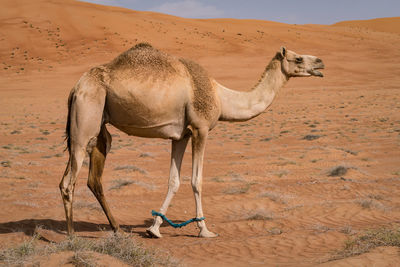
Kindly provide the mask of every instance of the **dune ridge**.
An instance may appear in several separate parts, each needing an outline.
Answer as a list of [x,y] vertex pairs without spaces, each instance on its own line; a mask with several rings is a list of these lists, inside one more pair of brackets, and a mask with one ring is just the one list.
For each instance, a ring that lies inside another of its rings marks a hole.
[[333,24],[333,26],[359,27],[369,29],[375,31],[387,32],[391,33],[395,33],[399,34],[400,32],[400,17],[391,17],[387,18],[381,18],[366,20],[362,20],[344,21]]

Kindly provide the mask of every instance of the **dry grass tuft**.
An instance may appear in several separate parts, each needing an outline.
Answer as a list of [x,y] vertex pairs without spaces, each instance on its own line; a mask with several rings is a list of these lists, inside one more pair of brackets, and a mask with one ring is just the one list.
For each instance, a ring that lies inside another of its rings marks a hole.
[[287,204],[287,201],[284,196],[275,192],[268,191],[259,195],[259,197],[266,197],[273,201],[278,203]]
[[11,167],[11,162],[7,160],[6,161],[2,161],[0,164],[2,167]]
[[128,165],[124,166],[119,166],[113,169],[116,170],[120,170],[131,171],[138,172],[142,174],[146,174],[148,173],[144,170],[140,168],[133,165]]
[[106,254],[112,256],[121,260],[131,265],[136,266],[149,266],[158,264],[165,265],[167,262],[162,259],[158,257],[154,251],[147,250],[142,247],[135,242],[130,238],[126,236],[122,235],[117,235],[113,234],[105,238],[97,240],[92,246],[91,250],[102,254]]
[[310,134],[305,136],[304,135],[303,139],[306,140],[310,141],[318,139],[322,136],[318,135],[312,135]]
[[73,256],[71,257],[67,263],[70,264],[71,264],[76,267],[94,267],[98,265],[93,261],[93,257],[89,254],[84,252],[78,252],[80,251],[76,252],[75,252]]
[[139,157],[144,158],[150,157],[154,157],[153,154],[149,153],[148,153],[144,152],[146,153],[141,153],[139,156]]
[[232,187],[228,188],[223,192],[226,194],[232,195],[243,194],[247,193],[250,188],[250,184],[248,183],[243,186],[239,187]]
[[273,215],[272,213],[267,215],[257,213],[252,215],[245,219],[248,220],[273,220]]
[[102,211],[102,209],[99,203],[97,202],[78,201],[77,201],[74,204],[74,208],[81,209],[86,209],[98,211]]
[[400,228],[392,229],[381,228],[379,229],[369,230],[364,233],[346,241],[343,249],[337,252],[330,260],[336,260],[358,255],[368,252],[373,249],[377,247],[384,246],[395,246],[400,247]]
[[382,200],[385,198],[381,195],[375,194],[368,194],[367,197],[371,199],[378,200]]
[[344,234],[352,234],[354,232],[351,226],[350,225],[346,225],[342,227],[339,229],[339,233],[340,232]]
[[385,205],[380,202],[373,199],[367,198],[361,198],[355,200],[355,203],[360,205],[363,209],[369,209],[374,208],[379,209],[385,211],[391,210],[390,209],[390,208],[385,206]]
[[95,264],[90,256],[89,252],[95,252],[112,256],[132,266],[152,266],[156,265],[171,266],[175,266],[179,264],[169,257],[162,255],[155,250],[145,249],[143,246],[127,235],[111,234],[105,238],[93,239],[88,239],[75,236],[69,238],[59,243],[51,243],[45,246],[39,246],[37,241],[41,238],[39,234],[35,234],[31,239],[14,248],[11,248],[0,251],[0,262],[9,265],[22,265],[31,261],[34,256],[44,256],[64,251],[71,251],[75,252],[74,256],[70,258],[70,263],[76,266],[95,266]]
[[355,202],[361,206],[362,208],[366,209],[370,209],[373,205],[374,204],[372,199],[357,199]]
[[266,221],[272,220],[274,219],[274,215],[273,212],[268,211],[264,210],[257,210],[252,212],[251,212],[247,214],[244,216],[244,220],[261,220],[263,221],[268,220]]
[[4,263],[6,265],[17,265],[15,266],[22,265],[26,260],[26,259],[37,253],[37,248],[36,244],[40,237],[40,235],[36,234],[34,234],[32,238],[29,240],[24,242],[20,245],[14,248],[5,249],[0,251],[0,263]]
[[149,190],[153,190],[157,187],[155,185],[146,183],[141,181],[137,181],[125,179],[118,179],[113,181],[113,186],[110,187],[109,190],[113,190],[120,189],[123,187],[133,184],[140,186]]
[[118,180],[114,180],[113,183],[114,185],[109,188],[109,190],[112,190],[119,189],[126,186],[130,185],[134,183],[134,181],[122,179],[116,179]]
[[289,173],[289,171],[284,169],[285,170],[281,170],[274,173],[277,177],[282,178],[284,176],[288,175]]
[[335,176],[341,176],[346,174],[349,168],[344,166],[338,166],[334,167],[328,171],[328,176],[334,177]]
[[270,234],[275,235],[279,235],[283,233],[283,232],[280,228],[274,227],[269,230],[268,231]]
[[223,179],[219,177],[213,177],[211,180],[211,181],[220,183],[224,182],[224,179]]

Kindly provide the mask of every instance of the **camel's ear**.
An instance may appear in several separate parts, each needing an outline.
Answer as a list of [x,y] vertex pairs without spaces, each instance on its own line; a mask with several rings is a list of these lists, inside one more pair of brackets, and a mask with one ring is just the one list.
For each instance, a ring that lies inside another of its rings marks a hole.
[[286,49],[283,45],[280,49],[280,53],[283,58],[287,57],[286,56]]

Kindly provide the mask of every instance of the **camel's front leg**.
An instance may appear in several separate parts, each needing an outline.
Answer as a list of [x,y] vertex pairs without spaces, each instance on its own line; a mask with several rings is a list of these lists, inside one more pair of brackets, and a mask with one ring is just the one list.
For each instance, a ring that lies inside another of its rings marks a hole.
[[[185,150],[190,136],[188,135],[183,138],[182,140],[172,141],[171,160],[170,173],[168,189],[167,195],[160,209],[160,213],[165,215],[171,201],[173,197],[179,189],[180,181],[180,173],[181,165]],[[153,223],[151,227],[147,229],[147,232],[150,236],[159,238],[163,236],[159,233],[159,228],[163,221],[160,216],[156,216]]]
[[[202,187],[202,177],[203,161],[206,142],[208,134],[208,129],[197,129],[193,131],[192,140],[192,186],[194,194],[196,206],[196,217],[199,218],[203,217],[203,213],[201,197]],[[204,221],[205,220],[197,222],[200,229],[199,237],[214,237],[218,236],[218,235],[208,230]]]

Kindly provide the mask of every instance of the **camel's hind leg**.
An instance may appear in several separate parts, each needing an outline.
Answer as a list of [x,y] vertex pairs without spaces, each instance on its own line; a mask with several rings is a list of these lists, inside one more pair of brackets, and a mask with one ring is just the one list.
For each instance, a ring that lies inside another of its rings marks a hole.
[[68,141],[69,161],[59,186],[61,193],[65,210],[67,223],[67,230],[69,235],[74,233],[73,224],[73,214],[72,207],[75,184],[85,156],[87,151],[91,152],[97,143],[97,136],[99,135],[102,124],[105,101],[106,95],[106,91],[99,81],[96,70],[92,70],[84,75],[75,87],[71,92],[68,103],[68,119],[66,132]]
[[119,226],[111,213],[111,212],[105,198],[101,181],[105,162],[106,156],[110,149],[111,145],[111,136],[104,125],[103,125],[97,138],[97,142],[90,153],[90,164],[89,175],[87,184],[89,188],[93,193],[99,202],[105,213],[107,217],[111,227],[115,231],[119,231]]

